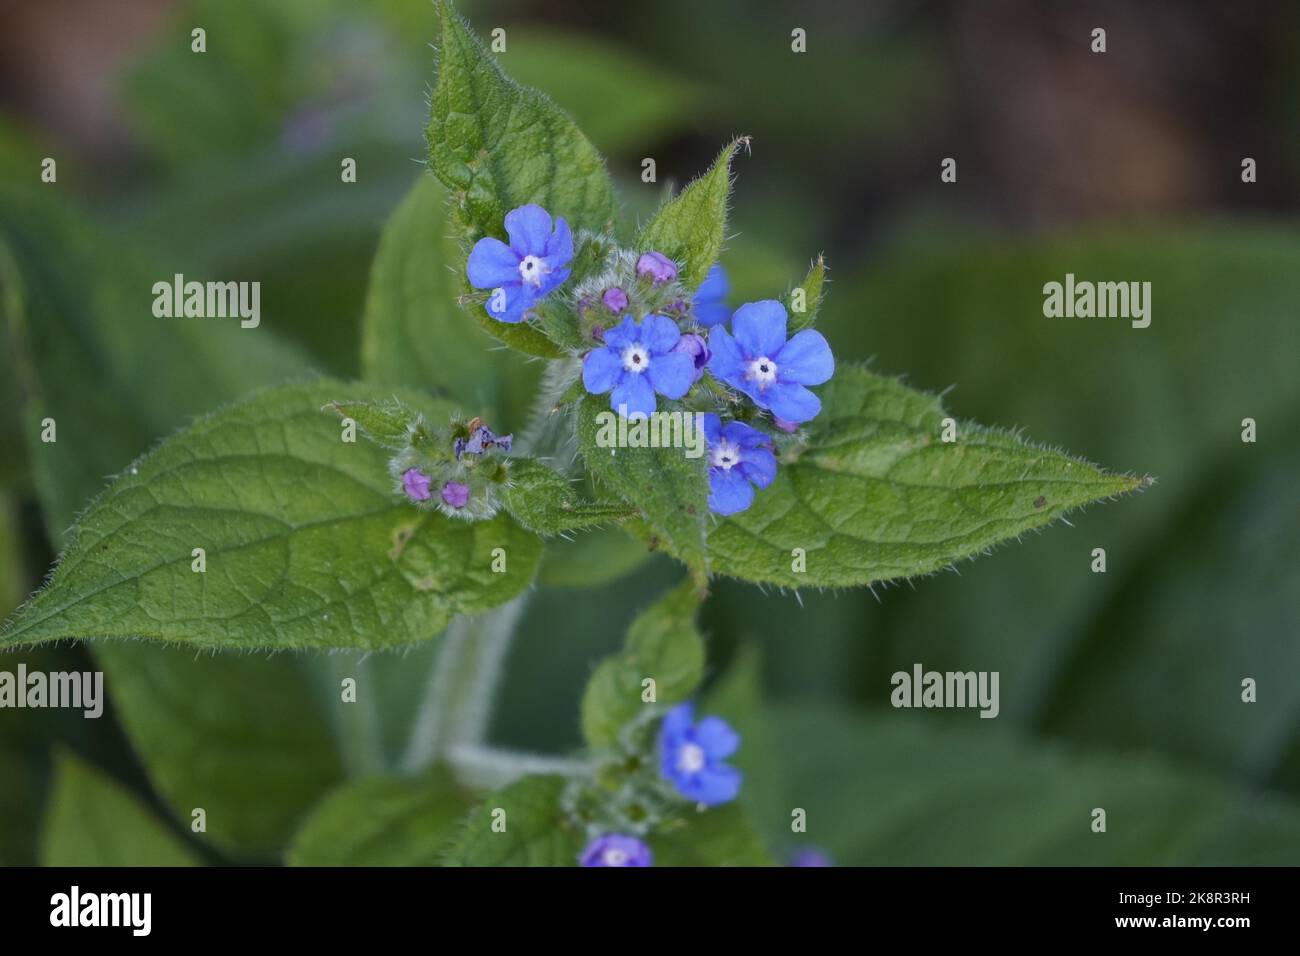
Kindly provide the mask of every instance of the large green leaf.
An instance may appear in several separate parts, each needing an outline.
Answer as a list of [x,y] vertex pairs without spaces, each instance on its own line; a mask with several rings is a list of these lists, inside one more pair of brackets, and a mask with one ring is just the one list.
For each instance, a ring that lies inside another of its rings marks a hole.
[[437,81],[432,92],[428,138],[431,169],[451,190],[469,239],[485,235],[504,237],[504,215],[512,209],[528,203],[540,204],[554,216],[563,216],[574,228],[603,229],[615,214],[615,197],[602,157],[568,117],[543,93],[521,86],[506,76],[447,0],[440,0],[441,30],[438,46]]
[[653,852],[653,865],[673,867],[728,866],[769,866],[773,861],[761,838],[750,822],[747,813],[740,805],[734,803],[700,812],[691,812],[681,827],[672,827],[650,837],[648,842]]
[[[266,856],[281,850],[301,816],[321,792],[341,779],[342,770],[326,720],[298,661],[293,656],[257,657],[229,652],[195,657],[193,650],[159,647],[135,641],[98,641],[93,644],[94,657],[105,673],[107,690],[118,715],[156,790],[166,799],[177,819],[189,826],[196,807],[205,810],[206,840],[237,856]],[[331,699],[335,707],[360,706],[341,703],[337,684]]]
[[717,260],[726,237],[726,224],[732,177],[731,164],[737,149],[748,140],[735,140],[722,150],[712,167],[704,174],[689,184],[680,194],[666,202],[640,232],[635,243],[637,251],[659,251],[677,264],[681,281],[689,289],[697,288],[703,281],[709,269]]
[[607,448],[600,445],[601,415],[609,412],[608,399],[603,396],[587,396],[580,404],[577,413],[577,435],[579,448],[588,467],[599,483],[640,509],[651,529],[649,536],[687,564],[699,582],[708,575],[708,558],[705,551],[705,522],[708,515],[706,457],[687,458],[682,448]]
[[[266,391],[245,402],[203,418],[128,469],[81,517],[76,536],[48,585],[3,633],[5,643],[103,636],[133,636],[209,647],[394,647],[429,639],[455,615],[500,605],[529,585],[540,553],[540,541],[505,518],[470,523],[416,510],[394,493],[383,452],[369,442],[343,442],[337,418],[320,411],[327,401],[379,397],[356,386],[320,382]],[[504,549],[508,565],[500,574],[492,570],[494,550]],[[206,572],[193,571],[194,548],[206,549]]]
[[416,779],[381,777],[348,784],[330,793],[303,824],[288,852],[287,863],[298,866],[438,866],[466,813],[466,801],[442,773],[432,773]]
[[[752,508],[717,523],[707,538],[713,570],[747,580],[789,586],[857,586],[933,572],[1042,526],[1083,505],[1144,487],[1145,479],[1105,473],[1087,462],[1026,442],[1012,433],[959,422],[954,443],[940,440],[944,411],[938,399],[858,367],[842,365],[822,392],[823,411],[801,430],[802,440],[783,451],[775,483],[758,493]],[[806,571],[796,571],[797,548],[806,556]]]
[[[1148,759],[1082,755],[1021,740],[974,716],[964,729],[936,714],[864,716],[839,708],[811,705],[776,708],[766,719],[772,747],[767,758],[755,752],[747,723],[739,726],[746,743],[734,759],[746,772],[745,787],[774,794],[777,810],[754,820],[774,844],[790,850],[809,845],[828,850],[835,862],[848,865],[1234,865],[1293,863],[1300,836],[1300,808],[1269,795],[1237,788]],[[792,833],[793,810],[806,811],[806,833]],[[1092,832],[1094,808],[1106,810],[1106,832]]]
[[680,702],[692,693],[702,677],[705,659],[704,645],[694,620],[702,599],[693,582],[688,580],[646,609],[633,621],[621,652],[603,661],[591,676],[582,700],[581,717],[583,732],[590,747],[609,747],[617,741],[620,730],[635,718],[645,707],[643,681],[648,678],[655,681],[655,703],[665,706]]
[[128,791],[98,770],[69,754],[58,759],[56,783],[50,799],[42,843],[42,865],[61,867],[195,866],[200,862],[191,850]]
[[567,781],[559,776],[533,776],[524,778],[490,795],[464,819],[461,832],[446,855],[444,864],[460,866],[575,866],[582,847],[582,836],[568,819],[561,806],[561,797]]

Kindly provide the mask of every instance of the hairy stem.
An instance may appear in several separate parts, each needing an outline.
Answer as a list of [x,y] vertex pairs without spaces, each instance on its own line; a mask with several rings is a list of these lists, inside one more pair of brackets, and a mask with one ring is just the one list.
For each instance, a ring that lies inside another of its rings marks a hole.
[[416,772],[446,754],[453,746],[481,744],[488,730],[492,706],[510,644],[528,598],[526,593],[510,602],[475,618],[461,617],[452,622],[443,636],[438,658],[415,721],[401,765],[404,772]]

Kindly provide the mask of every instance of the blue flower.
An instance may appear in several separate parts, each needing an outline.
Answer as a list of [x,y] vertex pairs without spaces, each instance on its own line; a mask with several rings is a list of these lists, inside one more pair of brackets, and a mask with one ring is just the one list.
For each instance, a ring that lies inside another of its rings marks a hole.
[[711,327],[725,322],[730,317],[730,311],[726,303],[726,298],[729,292],[729,281],[726,273],[720,263],[715,263],[708,272],[703,282],[696,291],[693,300],[693,308],[696,320],[702,327]]
[[693,705],[686,703],[672,708],[663,719],[659,740],[662,776],[673,784],[679,793],[690,800],[710,806],[726,803],[736,797],[741,783],[741,773],[724,763],[723,759],[734,753],[739,744],[739,737],[725,721],[716,717],[707,717],[694,724]]
[[775,416],[796,423],[808,422],[820,412],[821,402],[806,386],[822,384],[830,379],[834,371],[834,360],[825,338],[816,330],[806,329],[786,340],[787,315],[783,306],[773,299],[742,305],[732,317],[732,334],[722,325],[710,330],[709,347],[713,354],[707,367],[718,378],[749,396],[759,407],[771,410]]
[[582,852],[579,858],[580,867],[648,867],[652,865],[652,853],[649,847],[635,837],[617,834],[607,834],[594,839]]
[[491,290],[486,307],[488,314],[499,321],[514,323],[521,321],[529,308],[567,280],[574,250],[571,230],[563,218],[556,218],[553,232],[551,215],[539,206],[530,204],[514,209],[505,216],[504,224],[510,241],[509,245],[489,236],[478,240],[468,257],[467,272],[470,283],[474,288]]
[[789,866],[799,868],[817,868],[834,866],[833,862],[825,852],[815,847],[805,847],[793,853],[790,859]]
[[709,507],[715,514],[730,515],[745,510],[753,503],[755,486],[765,489],[774,480],[777,464],[769,435],[742,422],[732,421],[723,426],[717,414],[704,414],[704,430],[709,452]]
[[619,325],[605,331],[603,335],[604,348],[593,349],[583,360],[583,382],[587,391],[595,395],[612,390],[611,407],[623,414],[650,414],[656,410],[656,392],[670,399],[681,399],[691,387],[694,377],[694,365],[691,355],[674,351],[682,335],[672,319],[650,313],[639,326],[630,315],[625,315]]

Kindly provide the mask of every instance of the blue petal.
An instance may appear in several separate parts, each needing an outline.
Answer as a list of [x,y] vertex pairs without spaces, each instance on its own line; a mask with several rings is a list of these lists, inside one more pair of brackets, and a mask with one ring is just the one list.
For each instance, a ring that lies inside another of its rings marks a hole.
[[707,367],[716,377],[737,387],[744,381],[744,358],[738,345],[729,332],[723,326],[716,326],[710,330],[708,344],[711,354]]
[[730,470],[719,468],[712,468],[709,473],[710,489],[708,504],[712,511],[723,516],[734,514],[745,510],[752,504],[754,496],[753,487],[743,477],[735,467]]
[[820,412],[821,403],[817,396],[802,385],[779,381],[769,387],[764,394],[766,405],[776,416],[791,422],[801,423],[811,420]]
[[670,351],[678,342],[680,338],[680,331],[674,321],[664,316],[653,314],[646,316],[641,324],[640,335],[640,340],[651,353],[656,355]]
[[729,281],[725,270],[720,263],[714,263],[710,268],[704,280],[696,291],[694,298],[697,305],[702,301],[711,303],[724,301],[729,291]]
[[[644,373],[639,374],[627,373],[611,393],[611,408],[615,411],[631,416],[637,414],[649,415],[655,411],[656,407],[655,393]],[[626,406],[625,410],[619,406]]]
[[826,339],[816,330],[806,329],[796,334],[783,346],[778,355],[771,356],[778,366],[778,379],[805,385],[819,385],[829,380],[833,375],[835,366],[834,359]]
[[739,468],[744,478],[759,488],[767,488],[775,478],[777,468],[777,462],[774,454],[769,448],[757,448],[749,450],[745,450]]
[[554,233],[548,237],[545,248],[545,258],[548,265],[553,270],[566,266],[572,260],[574,253],[574,244],[571,230],[564,217],[555,217]]
[[695,799],[709,806],[716,806],[735,799],[741,786],[742,778],[740,771],[726,765],[722,765],[715,767],[710,767],[698,774],[694,783]]
[[525,289],[520,282],[497,287],[504,292],[505,306],[501,312],[492,311],[496,296],[496,289],[489,293],[485,308],[489,316],[500,321],[508,323],[519,323],[524,317],[524,313],[535,303],[535,299],[530,290]]
[[750,358],[773,357],[786,343],[787,314],[781,303],[775,300],[765,300],[743,305],[734,313],[732,320],[732,332],[745,354]]
[[730,309],[724,302],[710,303],[702,303],[697,300],[694,304],[693,311],[698,324],[703,327],[708,328],[725,323],[731,315]]
[[620,355],[614,350],[607,348],[600,348],[589,352],[583,361],[583,385],[589,393],[596,394],[607,392],[614,388],[625,373]]
[[733,754],[739,746],[740,737],[725,720],[713,716],[704,718],[695,726],[694,735],[696,741],[711,759],[720,760]]
[[766,433],[743,422],[737,421],[731,421],[722,430],[722,435],[730,442],[743,449],[750,449],[765,445],[770,445],[771,439]]
[[510,246],[521,255],[532,255],[542,258],[546,256],[547,244],[552,232],[552,222],[550,214],[540,206],[533,204],[517,207],[505,216],[504,224],[510,240]]
[[680,399],[688,392],[694,381],[694,362],[692,357],[683,353],[669,352],[652,358],[649,366],[643,374],[655,391],[670,399]]
[[680,704],[670,709],[664,717],[661,724],[661,742],[674,746],[678,745],[684,740],[694,721],[694,711],[693,706],[690,702]]
[[721,438],[722,432],[721,418],[716,414],[707,412],[704,416],[703,423],[706,440],[710,447],[716,446]]
[[620,324],[605,331],[603,336],[603,340],[607,346],[621,351],[638,341],[639,330],[631,315],[625,315]]
[[485,237],[476,242],[468,258],[467,265],[467,275],[472,286],[481,289],[493,289],[512,283],[519,283],[521,279],[519,269],[520,258],[511,248],[495,238]]

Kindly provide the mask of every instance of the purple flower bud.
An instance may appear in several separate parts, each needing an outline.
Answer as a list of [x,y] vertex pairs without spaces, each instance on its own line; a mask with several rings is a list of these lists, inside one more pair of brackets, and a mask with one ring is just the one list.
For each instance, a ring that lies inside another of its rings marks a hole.
[[454,481],[447,481],[442,488],[441,495],[444,502],[450,506],[458,509],[464,507],[468,502],[470,495],[470,489],[468,485]]
[[635,269],[638,276],[650,279],[655,286],[662,285],[673,280],[677,277],[677,269],[674,263],[664,255],[656,251],[650,251],[641,255],[637,261]]
[[580,865],[584,867],[649,867],[652,863],[652,853],[649,847],[635,837],[617,834],[607,834],[592,841],[583,851],[579,859]]
[[596,324],[592,330],[592,339],[598,342],[603,342],[605,329],[602,325]]
[[795,422],[789,421],[778,416],[774,416],[774,425],[780,430],[791,434],[797,431],[799,424]]
[[409,498],[416,501],[427,501],[431,496],[430,486],[432,478],[415,468],[411,468],[403,473],[403,489]]
[[625,291],[617,286],[610,288],[603,293],[602,301],[605,307],[614,314],[619,315],[628,307],[629,300]]
[[703,338],[695,333],[685,333],[680,338],[677,345],[673,348],[673,352],[680,352],[691,356],[694,364],[694,373],[693,382],[698,382],[711,355]]

